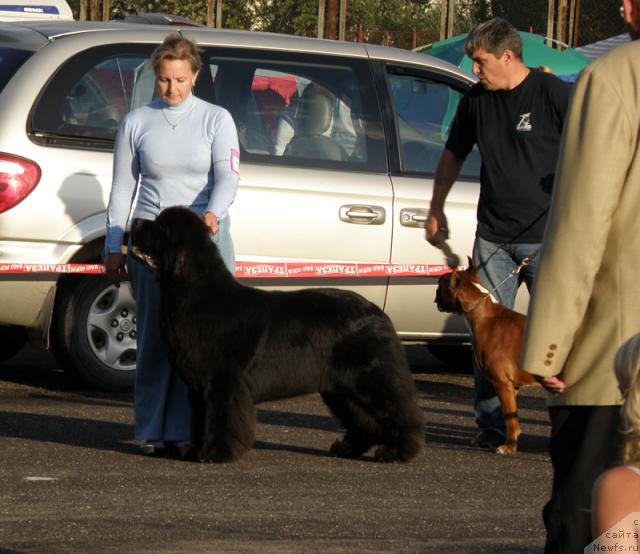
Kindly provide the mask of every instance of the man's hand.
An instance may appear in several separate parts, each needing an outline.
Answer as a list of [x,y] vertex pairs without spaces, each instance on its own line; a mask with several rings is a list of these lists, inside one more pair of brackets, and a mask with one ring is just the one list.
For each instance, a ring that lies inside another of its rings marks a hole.
[[105,273],[107,277],[116,287],[120,287],[120,282],[127,279],[127,274],[125,264],[125,256],[121,253],[109,253],[105,262]]
[[218,218],[215,213],[211,212],[206,212],[203,216],[203,220],[206,225],[209,229],[212,236],[216,235],[219,231],[219,227]]
[[445,147],[438,163],[434,180],[433,190],[430,201],[430,209],[426,224],[426,240],[431,244],[439,248],[449,238],[448,225],[444,212],[445,201],[451,188],[458,176],[464,160],[456,157],[456,155]]
[[566,388],[566,384],[559,377],[555,376],[547,377],[535,376],[536,380],[548,391],[555,394],[561,394],[565,392]]
[[447,238],[448,240],[449,234],[447,220],[444,212],[431,210],[427,218],[426,225],[426,240],[431,244],[439,248]]

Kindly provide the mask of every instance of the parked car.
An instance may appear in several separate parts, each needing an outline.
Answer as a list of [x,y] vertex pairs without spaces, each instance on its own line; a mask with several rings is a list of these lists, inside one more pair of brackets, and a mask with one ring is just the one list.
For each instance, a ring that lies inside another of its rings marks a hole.
[[130,13],[117,13],[117,16],[113,19],[128,23],[137,23],[161,25],[184,26],[188,26],[205,27],[203,25],[185,17],[159,12],[153,12],[147,13],[134,11]]
[[[241,148],[241,180],[238,196],[230,212],[237,259],[258,262],[362,262],[443,265],[443,254],[425,242],[423,229],[436,167],[459,99],[475,78],[455,67],[426,55],[373,45],[311,39],[273,34],[184,27],[179,32],[202,45],[204,65],[194,94],[229,109],[237,125]],[[93,263],[101,261],[105,229],[105,212],[111,184],[113,141],[119,121],[129,111],[154,99],[154,76],[148,61],[152,51],[174,27],[124,23],[30,22],[0,26],[0,263]],[[0,275],[0,356],[7,359],[28,337],[32,344],[53,350],[65,366],[93,385],[106,390],[128,389],[132,385],[136,359],[135,306],[127,286],[115,288],[102,276],[50,275]],[[438,312],[433,302],[437,278],[382,277],[365,279],[267,280],[252,284],[268,287],[338,286],[355,290],[384,308],[403,340],[439,344],[467,343],[469,334],[460,318]],[[452,249],[463,256],[471,253],[478,190],[479,160],[475,152],[467,161],[447,203]]]
[[72,11],[66,0],[0,0],[0,21],[9,22],[23,22],[29,20],[73,20],[73,16]]

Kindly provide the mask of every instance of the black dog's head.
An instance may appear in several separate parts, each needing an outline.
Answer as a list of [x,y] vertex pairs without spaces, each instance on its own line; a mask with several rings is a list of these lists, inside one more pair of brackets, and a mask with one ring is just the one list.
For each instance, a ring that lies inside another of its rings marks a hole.
[[211,238],[209,230],[202,220],[188,208],[180,207],[171,207],[162,211],[155,221],[136,218],[131,224],[131,254],[143,264],[154,271],[161,279],[168,278],[175,280],[189,280],[199,276],[217,264],[224,265]]
[[469,267],[463,271],[455,270],[440,277],[434,300],[440,312],[455,313],[463,313],[464,311],[462,300],[464,296],[464,290],[470,285],[475,287],[474,283],[479,283],[479,278],[476,270],[470,257],[468,259]]

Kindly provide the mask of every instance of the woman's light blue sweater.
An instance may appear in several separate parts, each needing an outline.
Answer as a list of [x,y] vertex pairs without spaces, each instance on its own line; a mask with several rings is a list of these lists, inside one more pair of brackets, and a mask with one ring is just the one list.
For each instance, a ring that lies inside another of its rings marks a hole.
[[133,110],[123,118],[117,133],[114,150],[113,181],[107,213],[106,253],[120,252],[125,228],[133,205],[132,218],[155,219],[163,208],[178,205],[188,206],[198,213],[212,212],[220,219],[224,218],[236,195],[239,178],[239,148],[236,128],[233,119],[227,110],[190,95],[178,106],[168,106],[163,100],[157,100],[146,106]]

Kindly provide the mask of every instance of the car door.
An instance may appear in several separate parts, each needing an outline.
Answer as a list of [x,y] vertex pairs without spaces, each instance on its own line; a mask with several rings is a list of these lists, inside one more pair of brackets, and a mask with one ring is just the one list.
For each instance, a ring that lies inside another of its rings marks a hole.
[[[391,172],[394,190],[394,226],[391,261],[395,264],[423,264],[442,267],[446,262],[443,253],[426,242],[424,226],[433,190],[433,178],[458,103],[470,82],[426,68],[381,62],[375,65],[380,88],[386,92],[389,136]],[[386,310],[393,320],[400,335],[407,339],[444,339],[465,340],[468,336],[468,331],[461,318],[437,311],[434,300],[438,276],[411,278],[391,278],[387,297]],[[466,266],[466,257],[471,255],[476,223],[476,208],[479,191],[479,177],[480,161],[478,151],[474,150],[467,159],[458,180],[450,191],[445,207],[450,229],[450,246]]]
[[[265,264],[288,262],[334,264],[358,262],[388,263],[390,259],[393,209],[393,193],[387,170],[381,120],[370,70],[366,59],[251,49],[211,47],[202,52],[208,77],[200,76],[198,94],[228,109],[236,122],[241,150],[241,177],[238,195],[230,211],[237,260]],[[334,285],[354,289],[380,306],[384,306],[387,278],[356,279],[318,277],[308,279],[251,281],[260,286],[290,287]]]

